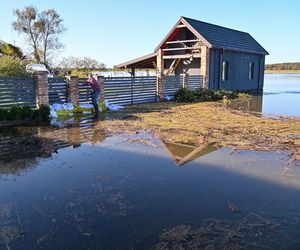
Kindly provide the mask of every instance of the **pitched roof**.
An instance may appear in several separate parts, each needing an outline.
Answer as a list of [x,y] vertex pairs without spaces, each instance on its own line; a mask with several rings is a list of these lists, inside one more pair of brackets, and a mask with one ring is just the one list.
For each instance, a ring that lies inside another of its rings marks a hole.
[[206,45],[211,48],[231,50],[236,51],[245,52],[268,55],[269,53],[248,33],[216,25],[185,17],[181,17],[177,23],[160,44],[155,50],[157,50],[167,41],[169,36],[176,28],[177,24],[181,22],[185,24],[188,29],[198,38]]
[[268,52],[248,33],[236,30],[231,29],[224,27],[204,22],[189,18],[185,17],[181,17],[186,21],[200,34],[211,44],[213,48],[217,48],[233,50],[238,50],[251,52],[264,54],[268,54]]

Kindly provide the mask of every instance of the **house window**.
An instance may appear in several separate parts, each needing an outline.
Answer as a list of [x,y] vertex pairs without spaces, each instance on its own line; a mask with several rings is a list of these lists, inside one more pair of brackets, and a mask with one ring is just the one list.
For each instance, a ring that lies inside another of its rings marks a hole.
[[228,80],[228,61],[223,61],[222,66],[222,80],[223,82]]
[[254,77],[254,64],[252,61],[249,65],[249,78],[251,81]]

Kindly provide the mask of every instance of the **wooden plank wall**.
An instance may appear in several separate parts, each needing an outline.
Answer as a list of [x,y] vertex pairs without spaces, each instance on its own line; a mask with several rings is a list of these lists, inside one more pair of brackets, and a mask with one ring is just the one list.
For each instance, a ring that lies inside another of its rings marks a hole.
[[[105,89],[105,99],[113,104],[128,105],[142,103],[157,102],[156,81],[156,76],[147,76],[145,77],[109,77],[105,78],[104,91]],[[22,106],[28,104],[32,107],[36,107],[35,98],[35,81],[33,77],[20,78],[12,77],[0,77],[0,108],[7,108],[13,105]],[[67,102],[67,90],[65,78],[49,78],[49,100],[50,104],[57,103],[63,103]],[[165,94],[172,96],[182,87],[182,76],[164,76],[163,80],[165,84]],[[86,78],[79,78],[79,103],[90,103],[90,94],[91,90],[89,86],[82,85]],[[203,77],[199,75],[190,75],[188,85],[191,91],[203,86]]]
[[203,76],[201,75],[189,75],[188,82],[188,86],[189,90],[195,90],[199,88],[203,87]]
[[164,76],[163,79],[165,86],[165,94],[169,96],[174,96],[175,93],[181,88],[182,88],[183,84],[183,78],[182,76],[172,75],[170,76]]
[[88,79],[86,78],[79,78],[79,103],[81,104],[86,103],[90,103],[91,101],[90,94],[91,90],[90,86],[86,85],[83,85],[83,83]]
[[35,81],[33,77],[0,77],[0,108],[8,108],[14,105],[18,106],[31,105],[29,106],[34,107],[36,106],[35,95]]
[[157,98],[156,87],[156,76],[147,76],[145,77],[109,77],[105,78],[105,82],[104,86],[105,90],[105,100],[109,101],[110,103],[124,105],[131,105],[135,104],[142,103],[156,102]]
[[48,84],[49,100],[50,104],[57,103],[66,103],[67,101],[67,94],[66,83],[65,78],[48,78]]

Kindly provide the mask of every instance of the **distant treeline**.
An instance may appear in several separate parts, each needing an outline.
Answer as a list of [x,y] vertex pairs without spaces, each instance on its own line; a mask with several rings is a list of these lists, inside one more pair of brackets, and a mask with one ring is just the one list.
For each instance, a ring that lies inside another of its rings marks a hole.
[[300,70],[300,62],[297,62],[293,63],[282,63],[270,64],[266,64],[265,66],[265,70]]

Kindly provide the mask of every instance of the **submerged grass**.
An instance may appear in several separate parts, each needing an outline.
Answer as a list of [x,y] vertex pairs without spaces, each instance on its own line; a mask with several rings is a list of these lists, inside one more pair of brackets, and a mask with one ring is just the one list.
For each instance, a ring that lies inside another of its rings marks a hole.
[[138,130],[148,130],[152,131],[162,139],[172,142],[187,143],[198,145],[205,143],[211,143],[217,146],[223,146],[230,147],[234,149],[242,149],[266,151],[287,150],[291,150],[292,154],[292,159],[300,160],[300,118],[286,117],[282,119],[275,119],[264,117],[260,114],[252,114],[236,110],[226,108],[222,104],[214,102],[202,102],[191,104],[167,103],[156,103],[132,106],[118,112],[108,113],[108,118],[105,122],[112,132],[120,132],[129,131],[134,132]]

